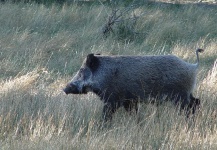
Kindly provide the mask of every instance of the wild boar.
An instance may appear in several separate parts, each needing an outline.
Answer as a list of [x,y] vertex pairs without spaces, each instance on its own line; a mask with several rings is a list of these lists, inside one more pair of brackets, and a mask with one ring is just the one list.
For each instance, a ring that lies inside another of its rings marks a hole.
[[89,54],[83,62],[81,67],[70,83],[63,89],[66,94],[85,94],[88,92],[92,92],[98,95],[104,103],[103,112],[103,117],[104,121],[110,120],[113,114],[119,107],[123,106],[128,112],[135,108],[137,112],[137,102],[145,102],[149,103],[151,99],[160,103],[166,100],[171,100],[175,105],[180,104],[182,108],[193,109],[194,113],[196,106],[200,104],[200,100],[193,97],[192,93],[195,85],[197,71],[199,64],[199,58],[198,53],[203,51],[203,49],[196,49],[197,63],[193,64],[188,63],[181,59],[173,55],[141,56],[105,56]]

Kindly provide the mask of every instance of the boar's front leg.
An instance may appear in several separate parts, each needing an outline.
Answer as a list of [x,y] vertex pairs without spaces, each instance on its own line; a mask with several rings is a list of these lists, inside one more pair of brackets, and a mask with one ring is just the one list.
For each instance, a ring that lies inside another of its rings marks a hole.
[[126,111],[130,113],[131,114],[133,110],[134,108],[137,115],[138,110],[138,102],[136,101],[130,100],[126,100],[123,104],[124,107]]
[[112,116],[115,112],[120,106],[119,103],[113,102],[109,102],[105,103],[105,104],[103,108],[103,114],[102,118],[103,116],[103,121],[106,122],[111,121],[112,120]]
[[112,120],[112,116],[114,112],[115,114],[115,112],[120,106],[120,102],[117,95],[112,92],[112,90],[106,90],[106,92],[98,92],[98,94],[100,97],[100,98],[104,103],[103,111],[102,116],[103,122],[107,122]]

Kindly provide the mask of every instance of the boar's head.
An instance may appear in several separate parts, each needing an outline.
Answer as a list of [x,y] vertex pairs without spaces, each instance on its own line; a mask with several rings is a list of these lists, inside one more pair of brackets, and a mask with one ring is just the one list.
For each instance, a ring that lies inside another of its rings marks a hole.
[[70,83],[68,83],[66,87],[62,90],[67,94],[85,94],[90,91],[92,91],[94,90],[92,86],[93,84],[93,74],[97,69],[99,65],[99,61],[97,57],[93,54],[89,54],[85,60],[84,61],[81,67],[74,77],[73,78]]

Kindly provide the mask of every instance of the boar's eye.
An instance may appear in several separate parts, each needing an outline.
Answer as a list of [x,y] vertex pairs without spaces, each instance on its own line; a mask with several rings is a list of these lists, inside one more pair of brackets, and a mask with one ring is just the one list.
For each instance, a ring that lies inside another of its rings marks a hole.
[[80,73],[83,73],[84,69],[85,68],[81,68],[80,71]]
[[78,73],[79,77],[82,77],[84,72],[84,68],[81,68],[79,71],[79,75]]
[[83,79],[84,80],[90,77],[91,77],[91,71],[87,68],[81,68],[79,71],[79,77]]

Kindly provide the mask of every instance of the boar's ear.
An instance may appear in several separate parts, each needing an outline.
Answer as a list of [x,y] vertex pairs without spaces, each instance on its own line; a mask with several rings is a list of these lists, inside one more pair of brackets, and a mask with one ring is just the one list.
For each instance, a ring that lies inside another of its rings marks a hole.
[[99,61],[97,57],[95,56],[93,55],[95,54],[88,54],[86,61],[86,65],[93,71],[94,71],[98,68],[99,64]]

